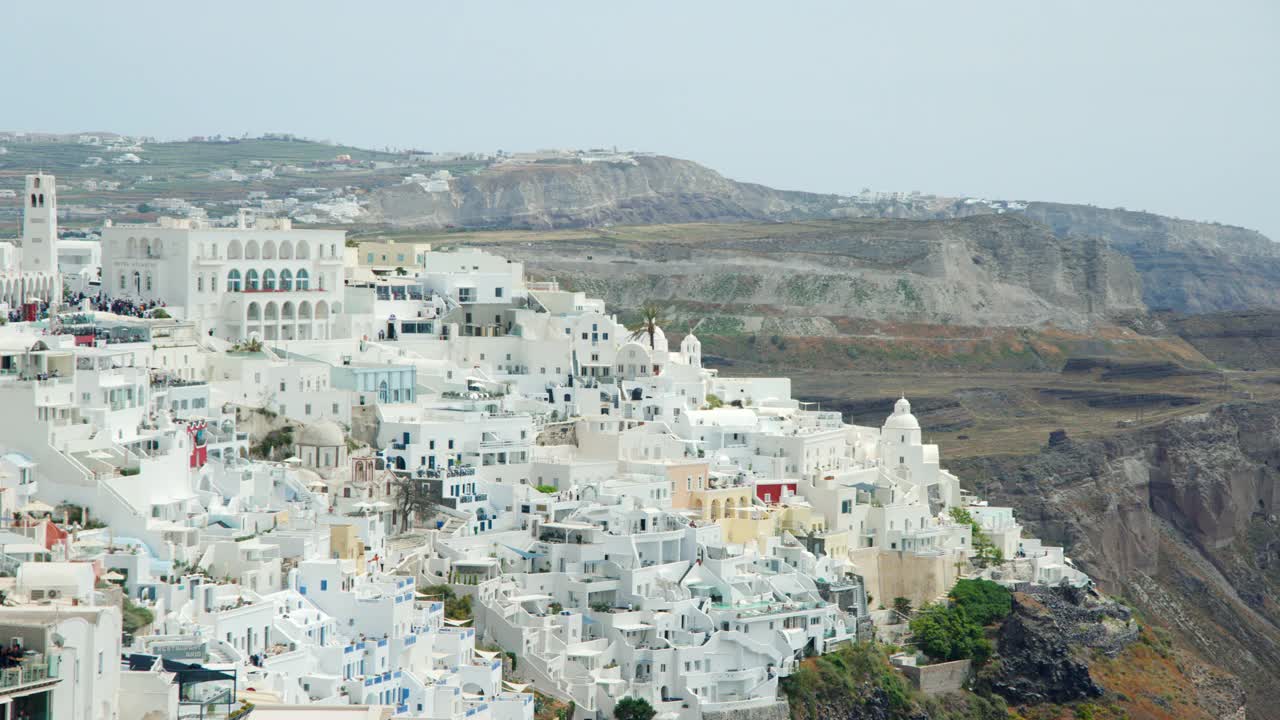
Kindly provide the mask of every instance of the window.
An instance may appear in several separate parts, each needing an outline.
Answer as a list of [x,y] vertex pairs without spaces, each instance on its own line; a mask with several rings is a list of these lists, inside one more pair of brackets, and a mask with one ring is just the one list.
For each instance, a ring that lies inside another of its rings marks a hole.
[[204,278],[203,274],[197,276],[197,292],[203,292],[204,288]]
[[231,292],[239,292],[241,289],[241,274],[239,270],[233,269],[228,273],[227,280],[227,290]]
[[320,582],[320,589],[323,593],[323,591],[327,591],[327,579],[322,579]]
[[312,406],[309,402],[304,405],[304,414],[310,416],[312,411]]
[[495,289],[495,297],[500,298],[502,299],[504,290],[500,287],[496,288]]

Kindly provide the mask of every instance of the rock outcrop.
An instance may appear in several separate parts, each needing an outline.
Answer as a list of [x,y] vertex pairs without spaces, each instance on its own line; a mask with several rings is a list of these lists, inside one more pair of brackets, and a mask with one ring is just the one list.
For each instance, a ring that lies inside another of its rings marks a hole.
[[1280,521],[1275,513],[1280,491],[1280,403],[1240,403],[1100,440],[1071,440],[1033,455],[977,458],[954,461],[948,466],[964,479],[976,481],[980,493],[994,503],[1012,505],[1036,535],[1064,544],[1075,562],[1109,592],[1131,599],[1151,622],[1169,627],[1210,661],[1240,677],[1248,691],[1250,718],[1280,717]]
[[1112,601],[1092,597],[1088,592],[1068,589],[1030,588],[1025,592],[1015,593],[1012,613],[1004,620],[998,633],[999,663],[982,678],[991,690],[1014,704],[1064,703],[1101,696],[1104,690],[1091,676],[1089,668],[1090,653],[1095,650],[1111,656],[1117,655],[1138,637],[1138,626],[1128,609]]

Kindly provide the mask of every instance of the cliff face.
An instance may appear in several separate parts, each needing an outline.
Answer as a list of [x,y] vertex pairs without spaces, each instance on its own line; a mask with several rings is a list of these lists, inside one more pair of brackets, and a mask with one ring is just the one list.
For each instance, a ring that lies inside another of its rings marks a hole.
[[[919,197],[869,204],[838,196],[780,190],[731,180],[697,163],[663,156],[636,156],[633,162],[502,164],[454,178],[448,192],[428,192],[415,183],[381,188],[372,192],[364,221],[402,227],[443,228],[550,228],[741,221],[771,221],[869,218],[904,220],[951,220],[995,213],[989,205],[952,199]],[[1024,209],[1007,211],[1042,223],[1062,240],[1079,237],[1098,238],[1113,251],[1130,259],[1142,281],[1142,300],[1146,306],[1194,313],[1262,307],[1280,307],[1280,247],[1257,232],[1235,227],[1176,219],[1147,213],[1035,201]],[[1017,255],[1033,254],[1052,244],[1044,243],[1016,247]]]
[[1280,306],[1280,246],[1257,232],[1237,227],[1176,219],[1148,213],[1053,203],[1030,203],[1024,214],[1052,228],[1057,233],[1105,237],[1116,250],[1130,257],[1143,280],[1144,300],[1150,307],[1195,313]]
[[1280,403],[1227,405],[1214,411],[1098,441],[1062,443],[1035,455],[967,459],[949,464],[962,478],[975,480],[980,492],[994,503],[1012,505],[1036,534],[1064,544],[1078,565],[1112,593],[1131,599],[1151,622],[1169,626],[1206,658],[1237,675],[1247,687],[1249,718],[1280,718],[1280,523],[1275,512],[1280,496],[1280,407]]
[[808,322],[797,334],[821,335],[830,318],[939,322],[987,326],[1021,326],[1051,322],[1064,327],[1081,327],[1112,313],[1142,309],[1140,284],[1131,264],[1099,239],[1059,238],[1039,225],[1014,215],[991,215],[954,221],[839,220],[792,224],[719,227],[703,237],[610,238],[501,244],[495,251],[525,262],[529,270],[604,299],[613,308],[635,308],[649,301],[674,301],[705,317],[709,307],[749,331],[790,333],[776,324]]
[[675,223],[701,221],[762,220],[825,217],[841,202],[836,196],[774,190],[760,185],[734,182],[697,163],[663,156],[638,156],[634,164],[624,163],[498,165],[453,179],[449,192],[428,192],[414,183],[377,190],[370,199],[368,220],[402,226],[441,228],[445,226],[543,228],[615,224]]

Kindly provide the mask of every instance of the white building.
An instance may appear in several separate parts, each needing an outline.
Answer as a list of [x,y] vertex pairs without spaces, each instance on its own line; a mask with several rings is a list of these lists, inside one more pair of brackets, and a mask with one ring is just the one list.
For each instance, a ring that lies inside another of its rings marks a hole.
[[198,221],[163,218],[157,225],[115,225],[103,228],[103,290],[112,297],[164,302],[171,314],[199,322],[202,330],[231,341],[256,338],[267,342],[332,337],[336,316],[342,313],[343,231],[293,229],[288,219],[258,219],[252,225],[242,216],[238,227],[210,227]]

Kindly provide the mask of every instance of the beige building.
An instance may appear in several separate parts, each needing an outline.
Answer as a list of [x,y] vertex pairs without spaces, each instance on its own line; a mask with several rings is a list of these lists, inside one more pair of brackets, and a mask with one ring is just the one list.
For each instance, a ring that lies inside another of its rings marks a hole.
[[426,269],[426,259],[432,248],[431,244],[416,242],[385,242],[368,241],[359,243],[355,251],[358,266],[379,273],[395,273],[398,268],[403,268],[406,275],[413,275],[417,271]]

